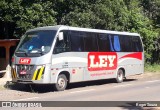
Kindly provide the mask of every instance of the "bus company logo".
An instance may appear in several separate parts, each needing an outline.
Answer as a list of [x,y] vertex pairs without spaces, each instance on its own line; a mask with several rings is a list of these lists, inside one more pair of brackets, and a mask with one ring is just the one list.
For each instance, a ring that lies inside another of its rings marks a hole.
[[117,53],[115,52],[90,52],[88,55],[88,70],[91,71],[105,70],[109,70],[116,69],[117,67]]
[[22,64],[30,64],[31,60],[30,58],[20,58],[19,63]]

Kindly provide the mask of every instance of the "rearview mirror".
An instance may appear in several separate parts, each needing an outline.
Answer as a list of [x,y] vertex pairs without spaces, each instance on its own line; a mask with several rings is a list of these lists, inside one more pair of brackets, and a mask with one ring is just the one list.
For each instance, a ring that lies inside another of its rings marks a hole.
[[58,37],[59,41],[63,40],[63,32],[59,32]]

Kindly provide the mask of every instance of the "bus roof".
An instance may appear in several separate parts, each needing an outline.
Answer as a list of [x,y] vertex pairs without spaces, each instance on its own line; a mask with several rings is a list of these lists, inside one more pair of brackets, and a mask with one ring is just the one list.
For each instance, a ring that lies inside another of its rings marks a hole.
[[76,27],[61,25],[58,25],[54,26],[48,26],[35,28],[27,31],[28,32],[29,31],[44,30],[61,30],[66,29],[73,30],[77,31],[75,30],[80,31],[90,32],[103,33],[118,34],[125,35],[140,36],[138,33],[124,32],[118,31],[104,30],[97,29],[85,28]]

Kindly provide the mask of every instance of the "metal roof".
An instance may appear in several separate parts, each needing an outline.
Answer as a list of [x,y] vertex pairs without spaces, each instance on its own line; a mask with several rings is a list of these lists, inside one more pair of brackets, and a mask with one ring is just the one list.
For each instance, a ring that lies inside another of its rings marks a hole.
[[27,31],[28,32],[29,31],[44,30],[59,30],[66,29],[73,30],[77,31],[75,30],[79,31],[94,32],[101,33],[105,33],[116,34],[127,35],[140,36],[138,33],[124,32],[118,31],[104,30],[96,29],[86,28],[76,27],[61,25],[56,25],[54,26],[48,26],[35,28]]

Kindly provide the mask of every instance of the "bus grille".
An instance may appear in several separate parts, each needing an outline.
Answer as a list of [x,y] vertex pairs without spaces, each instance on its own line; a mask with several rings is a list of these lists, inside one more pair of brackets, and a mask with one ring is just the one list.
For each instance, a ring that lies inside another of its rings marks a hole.
[[17,65],[17,70],[28,70],[26,71],[30,70],[33,70],[34,66],[35,65]]
[[31,74],[21,75],[19,73],[19,77],[17,78],[22,79],[31,80],[32,79],[32,75]]
[[[17,69],[17,77],[18,79],[27,80],[31,80],[33,75],[32,74],[34,69],[34,65],[16,65]],[[21,72],[24,72],[24,74],[21,74]]]

